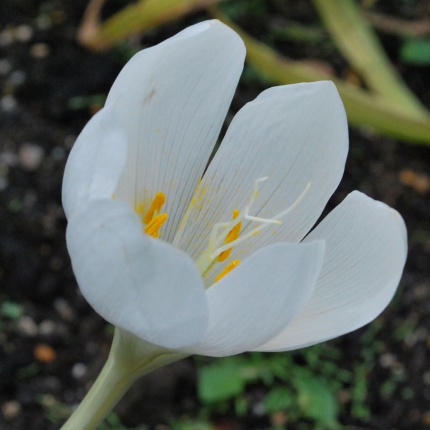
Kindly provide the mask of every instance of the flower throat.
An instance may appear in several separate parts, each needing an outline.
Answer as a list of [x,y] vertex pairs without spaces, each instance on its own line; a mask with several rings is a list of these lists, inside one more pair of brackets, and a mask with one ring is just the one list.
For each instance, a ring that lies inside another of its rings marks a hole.
[[[292,205],[272,218],[268,219],[252,216],[249,213],[252,205],[258,197],[259,191],[259,184],[269,178],[267,177],[257,179],[254,183],[254,189],[249,201],[242,211],[234,209],[232,215],[232,220],[228,222],[216,223],[213,227],[209,236],[208,245],[206,249],[195,262],[196,265],[202,276],[212,267],[215,262],[224,262],[230,257],[234,246],[258,234],[264,229],[270,225],[282,223],[281,219],[298,206],[298,205],[311,186],[310,181],[304,190]],[[142,218],[145,233],[155,238],[159,238],[159,231],[168,218],[168,214],[160,212],[166,200],[166,195],[162,192],[157,192],[149,208]],[[215,279],[216,282],[229,273],[242,262],[236,259],[228,263],[221,272]],[[241,235],[242,227],[244,221],[260,223],[259,225],[244,234]],[[193,200],[185,215],[180,229],[183,229],[184,224],[188,220],[193,203]],[[142,208],[136,208],[136,213],[143,213]]]

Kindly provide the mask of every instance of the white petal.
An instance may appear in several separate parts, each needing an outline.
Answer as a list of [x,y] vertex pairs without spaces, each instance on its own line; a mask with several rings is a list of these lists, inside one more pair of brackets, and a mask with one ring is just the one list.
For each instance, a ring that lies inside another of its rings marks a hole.
[[152,238],[142,232],[142,226],[136,214],[125,203],[111,200],[93,200],[83,210],[77,212],[71,217],[67,230],[67,243],[77,281],[85,297],[98,313],[111,323],[147,341],[163,347],[174,348],[191,345],[199,341],[205,331],[208,314],[206,300],[201,278],[192,260],[182,252],[163,242]]
[[306,306],[284,331],[267,343],[257,349],[261,351],[278,351],[295,349],[324,341],[354,330],[370,322],[387,306],[395,292],[401,276],[407,253],[406,229],[402,218],[395,210],[358,192],[353,192],[334,210],[329,214],[313,232],[306,238],[305,242],[320,239],[326,239],[326,250],[323,267],[314,294]]
[[164,239],[170,241],[203,173],[225,117],[242,70],[245,53],[244,44],[237,34],[219,21],[214,20],[201,23],[189,28],[160,44],[140,52],[124,67],[110,91],[107,102],[115,105],[130,142],[128,159],[116,193],[118,197],[134,206],[142,204],[147,208],[157,192],[164,192],[168,198],[163,210],[170,214],[164,230]]
[[[283,224],[270,227],[233,250],[232,258],[243,259],[260,247],[276,241],[298,242],[304,237],[319,217],[329,198],[337,187],[343,173],[348,146],[347,123],[343,106],[335,87],[330,81],[275,87],[264,92],[252,102],[247,104],[236,116],[230,126],[220,149],[205,174],[195,198],[196,204],[190,215],[191,222],[185,227],[181,248],[196,258],[207,246],[207,238],[214,223],[230,221],[233,209],[241,209],[248,204],[256,179],[268,176],[267,180],[261,183],[258,198],[250,209],[250,214],[268,219],[275,216],[293,204],[311,181],[311,186],[299,204],[284,220]],[[251,222],[244,232],[259,225]]]
[[223,356],[237,354],[253,348],[270,339],[288,324],[305,304],[313,292],[322,264],[324,252],[324,241],[317,241],[309,244],[276,244],[262,249],[250,257],[207,291],[209,310],[209,327],[201,343],[187,350],[188,352],[212,356]]
[[87,124],[77,139],[68,158],[64,174],[62,192],[64,210],[69,219],[72,213],[91,199],[104,198],[112,198],[119,178],[126,162],[127,152],[127,146],[126,135],[119,122],[113,107],[106,107],[94,115]]

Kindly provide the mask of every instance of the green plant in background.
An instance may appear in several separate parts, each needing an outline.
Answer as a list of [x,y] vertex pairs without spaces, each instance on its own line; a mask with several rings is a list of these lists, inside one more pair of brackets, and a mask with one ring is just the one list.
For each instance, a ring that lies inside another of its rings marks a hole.
[[[350,377],[349,373],[329,365],[329,357],[335,350],[324,345],[319,345],[295,354],[277,354],[273,355],[254,353],[248,355],[229,357],[205,364],[199,360],[198,394],[201,401],[209,413],[229,401],[234,402],[236,414],[242,416],[251,408],[250,401],[245,395],[245,388],[257,384],[263,386],[266,393],[260,406],[264,412],[272,416],[277,413],[282,412],[288,414],[288,423],[299,422],[304,419],[313,423],[313,428],[335,429],[339,427],[338,418],[339,409],[337,399],[337,392]],[[295,356],[301,358],[306,364],[299,365],[294,360]],[[316,363],[320,365],[314,367]]]
[[[308,62],[291,60],[281,55],[271,47],[251,37],[231,21],[244,14],[264,11],[264,2],[260,0],[249,2],[230,0],[138,0],[101,24],[99,16],[104,0],[92,0],[88,9],[80,33],[80,41],[92,50],[105,50],[132,34],[141,33],[200,9],[208,7],[212,14],[235,29],[246,42],[248,54],[247,59],[250,64],[271,83],[283,84],[330,79],[335,82],[346,108],[350,124],[359,127],[367,127],[385,135],[396,137],[407,142],[430,145],[430,114],[413,93],[409,90],[388,59],[373,30],[367,22],[355,0],[314,0],[313,2],[332,38],[333,42],[370,89],[365,90],[337,77],[333,76]],[[401,55],[406,61],[416,64],[429,64],[429,41],[414,39],[404,43]],[[321,36],[312,29],[308,29],[292,24],[284,31],[309,35],[313,41]],[[217,3],[222,3],[224,13],[212,6]]]
[[430,39],[424,39],[416,38],[414,39],[410,39],[403,42],[402,48],[400,53],[402,60],[410,64],[427,66],[430,65]]
[[132,34],[139,33],[146,30],[157,27],[187,14],[219,2],[221,0],[149,0],[139,1],[129,5],[115,15],[108,19],[103,25],[99,25],[99,14],[105,0],[90,0],[84,20],[84,23],[81,28],[78,37],[81,42],[88,47],[97,51],[105,50]]
[[0,314],[2,317],[6,317],[15,320],[22,316],[24,312],[24,308],[21,304],[11,301],[3,301],[0,305]]
[[341,52],[351,65],[360,75],[374,93],[380,95],[387,101],[402,107],[405,112],[418,118],[429,119],[429,114],[426,108],[421,104],[417,98],[406,86],[386,55],[375,34],[371,28],[363,18],[355,0],[312,0],[331,35],[334,42]]

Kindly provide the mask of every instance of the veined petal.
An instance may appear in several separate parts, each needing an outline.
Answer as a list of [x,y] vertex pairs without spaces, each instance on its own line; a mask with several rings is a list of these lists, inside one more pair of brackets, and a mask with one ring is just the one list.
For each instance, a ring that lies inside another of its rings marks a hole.
[[143,233],[139,218],[127,204],[114,200],[93,200],[84,209],[73,214],[67,227],[67,244],[74,272],[83,295],[99,314],[113,324],[147,341],[166,348],[175,348],[187,346],[197,343],[201,338],[206,328],[208,313],[204,289],[201,278],[192,260],[185,254],[162,241],[154,239]]
[[77,139],[69,155],[65,169],[63,181],[62,194],[63,205],[67,218],[71,217],[72,213],[91,199],[112,198],[117,185],[118,180],[125,165],[127,154],[127,137],[119,122],[115,110],[111,105],[96,113],[87,124]]
[[163,192],[167,196],[166,204],[163,208],[169,215],[164,232],[163,239],[170,241],[186,209],[205,168],[231,101],[242,70],[245,54],[244,44],[237,34],[219,21],[213,20],[197,24],[156,46],[146,49],[135,55],[119,74],[108,96],[107,103],[113,103],[119,113],[121,122],[126,131],[129,142],[129,150],[126,168],[120,179],[116,193],[119,199],[126,201],[134,207],[142,204],[147,207],[157,192]]
[[[236,116],[230,126],[220,148],[204,176],[195,196],[195,207],[191,209],[190,222],[186,225],[180,247],[195,258],[205,249],[210,231],[215,223],[229,221],[233,209],[241,209],[247,205],[253,190],[255,180],[264,177],[269,177],[265,182],[261,182],[258,197],[250,209],[250,215],[271,219],[292,205],[306,189],[310,182],[310,187],[296,208],[283,220],[282,225],[273,225],[234,249],[231,258],[242,260],[259,248],[275,241],[298,242],[305,236],[316,221],[342,177],[348,146],[347,121],[342,103],[335,87],[331,82],[317,82],[271,88],[246,105]],[[244,228],[244,233],[259,225],[253,222]]]
[[324,241],[317,241],[307,244],[290,244],[282,243],[269,246],[258,251],[218,282],[209,288],[207,295],[209,310],[209,325],[202,341],[197,345],[186,350],[188,352],[211,356],[224,356],[236,354],[252,349],[279,333],[303,307],[313,292],[322,264],[324,252]]
[[306,306],[285,330],[268,342],[255,349],[261,351],[279,351],[296,349],[336,337],[365,325],[376,317],[388,304],[396,291],[406,259],[407,251],[406,229],[402,218],[395,210],[356,191],[352,193],[335,209],[310,233],[305,242],[321,239],[326,239],[326,250],[323,267],[318,280],[316,290]]

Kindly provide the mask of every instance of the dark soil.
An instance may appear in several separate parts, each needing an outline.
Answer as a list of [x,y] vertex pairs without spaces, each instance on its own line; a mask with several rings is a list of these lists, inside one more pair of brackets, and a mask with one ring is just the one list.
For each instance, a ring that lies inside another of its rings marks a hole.
[[[93,54],[76,43],[75,35],[87,1],[25,0],[2,0],[0,5],[0,237],[0,428],[5,430],[20,429],[33,430],[59,428],[52,420],[60,422],[70,412],[60,405],[74,405],[80,401],[100,369],[109,351],[112,331],[81,297],[72,272],[64,240],[66,223],[61,204],[61,187],[64,165],[73,143],[98,101],[76,109],[76,98],[105,94],[124,62],[124,50],[117,49],[105,54]],[[352,130],[350,154],[344,179],[329,206],[337,205],[352,189],[357,189],[398,209],[405,219],[409,233],[410,252],[400,289],[394,301],[381,317],[377,338],[384,346],[367,376],[371,388],[368,399],[372,417],[362,420],[350,414],[347,406],[341,418],[349,428],[410,430],[430,428],[430,211],[430,149],[378,136],[366,131]],[[156,429],[183,414],[195,415],[200,407],[195,391],[196,373],[191,358],[152,374],[134,388],[117,409],[127,425],[147,424]],[[282,21],[282,13],[289,13],[288,20],[317,24],[316,15],[309,1],[273,1],[267,2],[265,23],[255,24],[257,18],[251,15],[241,18],[241,25],[263,39],[268,25]],[[404,65],[398,57],[399,40],[393,36],[381,35],[385,46],[405,80],[430,109],[430,68]],[[404,19],[430,17],[430,10],[426,1],[399,1],[376,1],[377,9]],[[333,342],[345,351],[342,366],[348,369],[360,355],[360,330]],[[207,17],[202,13],[167,26],[143,39],[145,45],[160,41],[188,24]],[[233,105],[236,110],[263,89],[255,82],[241,84]],[[284,54],[299,58],[317,56],[315,48],[285,44],[278,47]],[[227,415],[223,429],[262,428]],[[388,395],[381,395],[380,387],[400,372],[404,376]],[[332,64],[345,75],[349,72],[345,62],[332,50]],[[112,8],[119,7],[120,2],[112,1]]]

